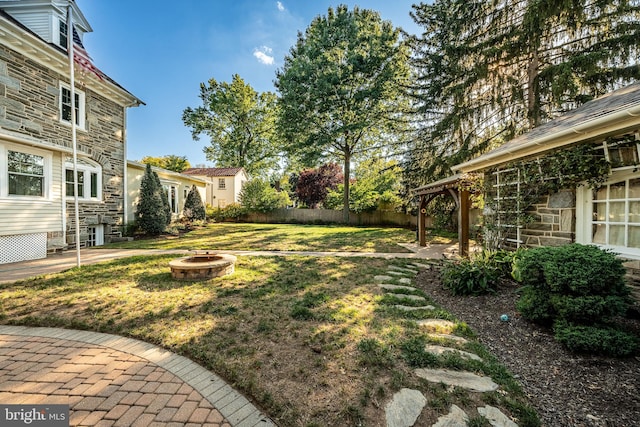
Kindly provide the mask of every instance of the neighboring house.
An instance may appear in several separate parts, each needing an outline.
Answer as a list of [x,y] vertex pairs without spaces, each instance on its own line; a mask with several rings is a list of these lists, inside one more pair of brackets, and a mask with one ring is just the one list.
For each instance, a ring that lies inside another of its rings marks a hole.
[[[67,53],[67,1],[51,0],[0,0],[0,264],[46,257],[47,252],[63,249],[75,242],[73,162],[69,61]],[[126,108],[142,105],[141,101],[88,62],[84,62],[84,67],[75,66],[75,90],[80,237],[80,246],[98,245],[120,237],[124,218],[124,205],[126,158]],[[81,43],[83,36],[92,29],[75,2],[71,2],[76,42]]]
[[206,188],[206,197],[203,202],[215,208],[224,208],[227,204],[240,202],[239,197],[240,192],[244,184],[249,178],[244,168],[238,167],[233,168],[189,168],[182,173],[205,179],[207,183]]
[[[206,180],[194,176],[188,175],[152,166],[152,170],[157,173],[161,183],[167,194],[172,213],[174,219],[180,218],[182,214],[186,197],[194,184],[197,188],[201,198],[204,202],[206,195]],[[141,181],[147,165],[131,161],[127,161],[127,193],[126,197],[127,213],[126,224],[132,224],[135,220],[135,213],[140,194]]]

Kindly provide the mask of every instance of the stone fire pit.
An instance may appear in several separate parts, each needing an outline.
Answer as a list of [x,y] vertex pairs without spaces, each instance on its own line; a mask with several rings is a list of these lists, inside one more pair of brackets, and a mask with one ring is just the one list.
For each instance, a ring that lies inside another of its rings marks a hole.
[[219,254],[213,251],[203,251],[193,251],[193,255],[173,260],[169,264],[173,279],[186,280],[208,279],[234,273],[234,265],[237,259],[235,256],[226,254]]

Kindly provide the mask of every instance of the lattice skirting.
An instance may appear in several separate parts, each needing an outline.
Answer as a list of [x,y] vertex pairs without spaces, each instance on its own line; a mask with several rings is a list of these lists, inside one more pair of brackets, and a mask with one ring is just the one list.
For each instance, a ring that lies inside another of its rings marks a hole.
[[34,234],[26,234],[18,235],[0,236],[0,264],[16,262],[37,259],[46,258],[47,254],[47,233],[36,233]]

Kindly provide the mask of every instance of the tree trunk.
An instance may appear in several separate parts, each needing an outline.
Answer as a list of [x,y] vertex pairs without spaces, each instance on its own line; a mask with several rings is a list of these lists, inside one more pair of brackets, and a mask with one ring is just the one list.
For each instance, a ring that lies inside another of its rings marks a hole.
[[343,220],[345,224],[349,224],[349,211],[350,175],[350,161],[351,153],[345,150],[344,157],[344,177],[343,184],[344,182],[343,209]]
[[539,57],[537,49],[534,48],[528,68],[527,73],[528,80],[527,101],[528,116],[531,130],[541,124],[540,106],[539,73]]

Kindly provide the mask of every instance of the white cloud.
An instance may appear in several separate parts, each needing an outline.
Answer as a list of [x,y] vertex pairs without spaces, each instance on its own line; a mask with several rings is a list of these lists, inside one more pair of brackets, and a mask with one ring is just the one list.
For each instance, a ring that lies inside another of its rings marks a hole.
[[274,63],[274,57],[270,55],[272,53],[272,49],[266,46],[262,46],[261,48],[257,49],[254,50],[253,56],[258,59],[259,62],[266,65],[273,65]]
[[277,2],[277,7],[280,12],[286,11],[285,10],[285,8],[282,2],[278,1]]

